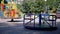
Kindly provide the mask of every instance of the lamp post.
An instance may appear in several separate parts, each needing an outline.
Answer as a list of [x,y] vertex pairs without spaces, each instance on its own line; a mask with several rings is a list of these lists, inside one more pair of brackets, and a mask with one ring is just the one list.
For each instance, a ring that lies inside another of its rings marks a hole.
[[47,9],[46,2],[48,0],[44,0],[45,2],[45,13],[47,13]]

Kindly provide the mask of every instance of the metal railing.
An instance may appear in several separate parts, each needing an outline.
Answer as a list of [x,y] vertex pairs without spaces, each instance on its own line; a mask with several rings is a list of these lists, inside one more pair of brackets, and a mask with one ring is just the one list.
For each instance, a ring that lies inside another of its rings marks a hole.
[[[35,21],[36,21],[36,18],[38,18],[39,19],[39,16],[35,17],[36,15],[35,14],[29,14],[29,15],[27,14],[29,16],[29,18],[24,17],[27,15],[24,15],[23,24],[24,26],[29,26],[29,23],[30,25],[33,24],[33,27],[36,27],[36,22]],[[43,18],[44,21],[44,23],[47,23],[48,25],[47,26],[49,26],[49,27],[56,27],[56,19],[57,19],[56,15],[50,15],[48,16],[47,20],[46,17]],[[31,18],[32,17],[32,15],[34,15],[33,19]],[[27,20],[28,22],[25,23],[25,20]],[[39,25],[40,28],[42,26],[43,27],[41,23],[41,26]],[[41,15],[41,19],[40,20],[42,20],[42,15]],[[51,24],[50,24],[50,21],[51,21]],[[52,19],[50,19],[52,17]],[[30,20],[29,22],[28,20]],[[33,23],[31,23],[33,21]],[[30,26],[30,27],[32,27]],[[38,14],[39,15],[39,14]],[[49,22],[48,22],[49,21]],[[42,23],[42,22],[41,22]],[[39,23],[38,23],[39,24]],[[52,24],[52,25],[51,25]]]

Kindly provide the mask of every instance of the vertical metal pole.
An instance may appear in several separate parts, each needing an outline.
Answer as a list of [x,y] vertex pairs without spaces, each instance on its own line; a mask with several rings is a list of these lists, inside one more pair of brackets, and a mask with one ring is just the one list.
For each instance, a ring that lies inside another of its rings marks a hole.
[[57,17],[55,15],[55,28],[56,26],[56,21]]
[[34,15],[34,29],[35,27],[35,13]]
[[23,24],[25,27],[25,16],[24,14],[23,20]]
[[54,21],[52,19],[52,28],[53,26]]
[[53,26],[54,19],[53,21],[53,15],[52,18],[52,28]]
[[56,26],[56,19],[55,21],[55,28]]
[[41,27],[41,14],[39,14],[39,24]]
[[31,23],[31,19],[32,21],[31,16],[33,14],[28,14],[30,15],[30,25]]

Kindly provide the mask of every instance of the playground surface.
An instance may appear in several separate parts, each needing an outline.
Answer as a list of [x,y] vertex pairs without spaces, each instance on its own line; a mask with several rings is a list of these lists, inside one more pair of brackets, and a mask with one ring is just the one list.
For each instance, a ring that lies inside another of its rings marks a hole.
[[[0,34],[60,34],[60,19],[57,19],[57,25],[58,29],[54,31],[39,31],[26,29],[23,27],[23,21],[19,22],[6,22],[10,20],[11,19],[0,19]],[[21,19],[14,19],[17,20],[23,20]]]

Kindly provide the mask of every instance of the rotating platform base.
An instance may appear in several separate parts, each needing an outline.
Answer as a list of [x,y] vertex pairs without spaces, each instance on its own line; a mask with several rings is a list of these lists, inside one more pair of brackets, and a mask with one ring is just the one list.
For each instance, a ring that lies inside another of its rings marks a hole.
[[36,30],[57,30],[57,27],[55,25],[54,27],[46,25],[45,23],[45,25],[41,25],[41,27],[39,24],[35,24],[35,26],[32,24],[34,23],[23,26],[27,29]]
[[48,30],[46,31],[50,30],[48,31],[57,30],[57,27],[37,27],[25,26],[26,29],[35,30]]

